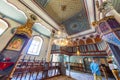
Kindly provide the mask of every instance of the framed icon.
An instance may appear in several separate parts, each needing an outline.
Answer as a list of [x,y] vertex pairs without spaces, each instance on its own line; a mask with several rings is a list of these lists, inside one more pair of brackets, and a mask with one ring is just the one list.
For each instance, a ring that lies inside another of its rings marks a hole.
[[6,49],[10,50],[19,51],[20,51],[23,46],[24,42],[25,42],[24,39],[19,37],[15,36],[10,42],[7,47]]

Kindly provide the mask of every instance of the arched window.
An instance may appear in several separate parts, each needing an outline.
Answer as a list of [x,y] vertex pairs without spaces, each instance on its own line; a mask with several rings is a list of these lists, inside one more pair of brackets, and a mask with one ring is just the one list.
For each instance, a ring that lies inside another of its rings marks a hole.
[[3,34],[8,27],[8,26],[7,22],[2,19],[0,19],[0,36]]
[[43,41],[43,39],[39,36],[34,36],[32,40],[29,48],[28,47],[28,51],[27,54],[34,55],[39,55]]

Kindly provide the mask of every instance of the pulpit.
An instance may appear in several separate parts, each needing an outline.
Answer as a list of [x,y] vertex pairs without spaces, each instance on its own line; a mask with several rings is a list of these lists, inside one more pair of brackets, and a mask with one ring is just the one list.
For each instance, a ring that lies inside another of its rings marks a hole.
[[[120,49],[120,26],[119,17],[120,19],[119,15],[120,16],[117,12],[113,7],[111,3],[108,1],[104,2],[100,5],[99,9],[101,13],[102,12],[104,15],[105,16],[101,19],[97,21],[93,22],[93,26],[97,27],[97,29],[99,33],[100,34],[102,39],[107,42],[108,45],[110,49],[108,53],[109,56],[114,55],[115,62],[118,66],[119,70],[120,68],[120,53],[119,55]],[[106,15],[109,14],[111,12],[113,12],[114,10],[114,14],[110,15]]]

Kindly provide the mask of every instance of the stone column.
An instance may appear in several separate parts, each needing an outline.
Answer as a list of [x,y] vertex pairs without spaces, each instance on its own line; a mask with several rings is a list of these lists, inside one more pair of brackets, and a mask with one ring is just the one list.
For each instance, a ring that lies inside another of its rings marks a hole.
[[51,60],[51,51],[54,38],[53,39],[53,34],[52,34],[49,41],[48,48],[46,56],[46,62],[50,62]]

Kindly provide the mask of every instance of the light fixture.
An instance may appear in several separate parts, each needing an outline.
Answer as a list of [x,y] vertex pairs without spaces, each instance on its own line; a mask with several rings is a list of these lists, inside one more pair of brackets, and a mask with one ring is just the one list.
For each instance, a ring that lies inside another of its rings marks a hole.
[[77,55],[80,55],[79,47],[77,45],[77,52],[76,50]]
[[79,44],[79,39],[76,39],[77,45],[77,51],[76,52],[78,56],[80,55]]
[[53,41],[55,45],[62,46],[67,46],[68,45],[68,41],[67,37],[68,35],[64,32],[63,31],[63,30],[59,31],[58,30],[57,34],[54,35],[54,41]]
[[[53,43],[56,45],[61,46],[67,46],[68,44],[68,37],[67,39],[68,36],[66,32],[65,34],[64,25],[61,24],[60,26],[61,30],[59,31],[55,34],[54,35],[54,39]],[[64,12],[66,11],[66,7],[68,6],[65,5],[63,0],[61,0],[60,4],[61,6],[61,18],[60,16],[61,20],[61,23],[64,21]]]
[[55,39],[54,41],[55,45],[62,46],[67,46],[68,42],[67,39],[63,39],[61,38],[59,39]]

